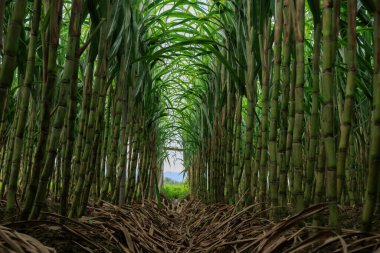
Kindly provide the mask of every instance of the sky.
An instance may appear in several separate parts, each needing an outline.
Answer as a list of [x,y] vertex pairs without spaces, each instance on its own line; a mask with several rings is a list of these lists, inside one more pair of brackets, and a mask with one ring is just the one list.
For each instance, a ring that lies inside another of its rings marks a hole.
[[184,169],[182,164],[183,156],[182,152],[176,151],[168,151],[169,154],[168,159],[165,160],[164,165],[164,172],[175,172],[180,173]]
[[[168,151],[169,155],[167,159],[164,162],[164,173],[167,172],[173,172],[180,173],[184,170],[183,161],[183,152],[177,151]],[[164,6],[160,12],[163,12],[168,10],[172,8],[173,7],[173,3],[169,3]],[[171,142],[166,145],[169,147],[175,147],[182,148],[176,143],[177,142],[172,140]],[[188,11],[193,14],[196,15],[196,13],[193,7],[185,5]],[[204,4],[208,3],[208,0],[199,0],[199,2],[206,3]],[[169,18],[166,22],[170,22],[174,19],[173,18]],[[201,7],[204,9],[207,10],[207,5],[205,5]],[[186,76],[182,77],[186,79]],[[175,121],[174,117],[172,121]],[[192,35],[187,35],[190,36]]]

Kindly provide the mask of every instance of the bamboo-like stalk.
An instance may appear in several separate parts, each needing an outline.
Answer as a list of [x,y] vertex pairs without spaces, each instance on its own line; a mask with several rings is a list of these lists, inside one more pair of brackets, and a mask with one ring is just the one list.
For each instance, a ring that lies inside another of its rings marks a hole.
[[371,126],[371,131],[369,157],[369,167],[367,181],[367,185],[363,210],[362,220],[363,226],[363,230],[368,231],[371,229],[372,217],[373,217],[376,204],[376,199],[378,187],[380,162],[380,123],[379,125],[380,119],[380,2],[376,1],[376,6],[374,27],[374,51],[375,61],[373,81],[373,94]]
[[6,150],[9,151],[4,154],[4,162],[5,168],[3,171],[3,176],[4,180],[1,186],[0,198],[3,199],[6,187],[8,187],[10,179],[11,171],[11,166],[7,166],[12,164],[12,156],[14,147],[14,143],[16,131],[16,127],[15,126],[17,122],[18,115],[16,114],[14,122],[12,123],[12,127],[9,134],[9,137],[6,144],[7,147]]
[[295,93],[295,113],[292,151],[294,170],[294,184],[293,195],[295,199],[295,207],[296,211],[302,211],[304,208],[304,198],[302,186],[303,182],[303,163],[302,136],[305,128],[304,125],[304,77],[305,73],[304,54],[304,41],[305,19],[305,0],[297,0],[296,3],[294,30],[296,43],[296,70]]
[[[121,128],[121,134],[122,138],[121,143],[122,146],[119,158],[118,167],[119,165],[119,172],[118,172],[116,189],[114,193],[112,198],[114,202],[118,203],[120,206],[124,204],[125,198],[126,176],[126,170],[128,146],[128,141],[131,117],[131,113],[127,111],[129,106],[131,106],[131,102],[127,107],[127,101],[123,98],[128,96],[128,101],[132,101],[131,96],[132,98],[132,93],[130,90],[127,95],[126,92],[123,92],[122,101],[122,108],[123,120]],[[126,89],[124,86],[122,90]],[[123,82],[120,83],[123,84]]]
[[66,135],[67,137],[67,141],[64,152],[62,177],[63,177],[62,183],[62,187],[60,199],[60,211],[61,215],[65,216],[67,212],[67,205],[72,172],[71,168],[74,144],[75,142],[75,120],[77,109],[77,91],[79,64],[78,45],[79,42],[77,42],[76,56],[74,62],[75,65],[71,81],[70,94],[70,101],[68,110]]
[[111,178],[115,170],[116,172],[116,167],[117,151],[119,144],[120,127],[122,108],[122,103],[121,99],[122,95],[121,88],[121,84],[122,83],[118,82],[118,86],[115,91],[116,93],[115,95],[116,99],[114,102],[114,107],[113,124],[111,128],[112,129],[111,133],[111,146],[109,156],[109,161],[107,164],[107,171],[105,180],[104,180],[100,195],[99,200],[105,200],[111,183]]
[[236,110],[235,115],[236,119],[235,122],[235,138],[234,157],[233,161],[234,165],[233,167],[234,187],[234,203],[236,203],[239,199],[239,188],[241,172],[240,160],[241,156],[241,146],[242,116],[242,96],[238,93],[236,101]]
[[[314,204],[318,204],[324,202],[325,200],[324,196],[325,192],[325,167],[326,163],[325,158],[326,160],[326,155],[324,145],[323,141],[319,142],[319,147],[318,162],[316,172],[315,192],[314,197]],[[313,218],[313,225],[318,226],[316,225],[320,225],[321,221],[321,217],[318,215]]]
[[[260,163],[262,144],[262,138],[261,133],[262,132],[258,131],[257,142],[255,156],[253,163],[253,172],[251,185],[252,193],[252,201],[253,201],[257,200],[259,188],[259,180],[258,175],[260,167]],[[257,127],[260,128],[260,126]]]
[[[256,103],[257,99],[256,83],[255,70],[255,61],[254,46],[255,32],[253,20],[253,8],[252,3],[247,3],[247,24],[248,34],[246,38],[247,70],[245,74],[247,103],[246,130],[245,144],[243,160],[243,169],[245,173],[245,183],[244,194],[246,194],[245,200],[245,204],[248,205],[252,204],[253,200],[252,191],[254,194],[253,188],[257,186],[257,172],[252,173],[252,156],[253,139],[255,116]],[[253,174],[254,174],[254,178],[253,182],[251,179]],[[257,149],[256,154],[260,153]],[[252,188],[252,184],[255,186]]]
[[305,203],[307,207],[310,204],[312,195],[312,186],[314,179],[314,171],[316,166],[317,156],[317,152],[319,133],[320,119],[319,110],[320,106],[319,101],[319,91],[320,53],[321,32],[320,13],[319,15],[320,10],[318,8],[316,15],[313,20],[314,20],[314,41],[313,56],[312,67],[313,71],[312,90],[312,101],[311,116],[309,125],[310,131],[310,142],[308,148],[308,158],[306,168],[306,175],[305,198]]
[[283,24],[284,28],[283,43],[282,52],[283,50],[282,71],[282,96],[281,103],[280,126],[280,134],[278,148],[278,163],[280,168],[279,171],[279,188],[278,192],[279,198],[279,204],[282,206],[286,206],[287,202],[286,196],[287,188],[287,184],[286,155],[285,157],[286,149],[286,144],[288,125],[288,120],[290,80],[290,46],[291,24],[291,15],[289,0],[285,0],[283,3]]
[[73,76],[75,64],[75,55],[77,47],[77,43],[79,42],[78,38],[81,32],[81,28],[82,0],[74,0],[72,3],[69,31],[69,37],[66,50],[66,59],[62,77],[57,109],[53,123],[47,148],[48,155],[47,153],[46,159],[40,179],[37,192],[35,197],[35,201],[30,215],[30,219],[37,218],[43,205],[45,204],[46,198],[46,189],[54,167],[54,163],[56,156],[59,143],[59,138],[64,122],[67,110],[67,96],[70,90],[70,87]]
[[[273,81],[271,101],[270,116],[269,139],[269,170],[270,190],[271,204],[272,208],[278,207],[278,186],[277,163],[277,129],[278,121],[277,123],[279,105],[278,104],[279,88],[280,84],[281,64],[281,52],[282,48],[281,45],[282,41],[283,21],[283,0],[275,0],[275,20],[274,43],[274,56],[273,77]],[[278,210],[273,208],[272,216],[276,216]]]
[[[4,24],[4,18],[6,3],[6,1],[1,1],[0,4],[0,28],[2,28]],[[0,49],[1,61],[2,59],[1,63],[2,65],[3,57],[3,50],[4,44],[3,40],[4,36],[4,32],[3,29],[0,29]]]
[[8,32],[5,43],[4,48],[4,57],[3,62],[1,66],[0,73],[0,119],[2,119],[6,108],[6,103],[8,90],[12,83],[16,66],[17,54],[19,47],[19,41],[21,33],[23,26],[23,22],[25,17],[27,4],[28,0],[16,0],[12,14],[11,20],[9,23]]
[[[227,79],[226,83],[227,87],[227,102],[226,121],[227,127],[226,132],[227,130],[226,141],[226,175],[225,179],[226,185],[226,197],[229,203],[232,204],[234,199],[233,186],[233,134],[234,110],[233,106],[234,102],[234,94],[233,83],[229,74],[227,74]],[[216,168],[220,168],[217,165],[216,163]],[[218,138],[215,139],[218,141]]]
[[111,118],[111,112],[112,102],[113,100],[111,95],[109,95],[113,93],[112,85],[108,90],[108,99],[105,110],[105,133],[103,136],[102,141],[101,158],[101,162],[100,166],[96,172],[97,190],[96,189],[98,199],[100,196],[100,192],[102,187],[102,183],[104,180],[106,169],[107,155],[109,147],[110,138]]
[[11,172],[8,192],[7,197],[7,211],[10,215],[14,215],[16,207],[16,200],[17,186],[20,168],[22,152],[22,149],[24,145],[24,139],[25,127],[27,122],[28,110],[30,94],[30,90],[33,85],[34,77],[35,57],[37,45],[38,33],[41,16],[41,0],[35,0],[33,7],[33,13],[32,28],[30,34],[30,38],[28,48],[28,59],[23,87],[20,88],[21,90],[19,94],[21,102],[18,111],[19,116],[17,119],[16,130],[13,150],[12,157]]
[[333,25],[334,21],[333,16],[333,12],[334,0],[325,0],[323,4],[323,23],[322,27],[323,39],[323,46],[322,67],[323,67],[321,96],[322,96],[322,130],[326,156],[326,162],[327,176],[326,189],[327,200],[329,204],[329,225],[335,227],[338,225],[338,219],[336,175],[336,153],[334,133],[334,117],[333,110],[334,106],[333,102],[334,86],[333,73],[335,56],[333,56],[335,52],[334,50],[335,46]]
[[348,71],[347,76],[345,94],[344,108],[342,116],[342,120],[340,126],[340,133],[338,150],[337,163],[337,200],[339,201],[342,195],[343,188],[345,179],[346,159],[350,136],[351,129],[355,95],[356,83],[355,79],[356,77],[356,18],[357,0],[348,0],[348,19],[347,38],[348,38],[346,59]]
[[[48,57],[45,53],[46,58],[46,62],[44,62],[44,66],[47,70],[46,79],[44,75],[42,91],[42,106],[40,116],[40,130],[36,150],[34,156],[34,163],[32,169],[32,175],[22,213],[22,218],[27,219],[32,209],[35,198],[37,192],[40,175],[42,170],[45,151],[49,134],[50,122],[50,115],[55,88],[54,84],[56,80],[56,62],[59,39],[60,23],[62,16],[62,9],[63,1],[59,0],[53,0],[50,4],[50,11],[49,34],[50,32],[48,51]],[[49,9],[49,7],[45,5],[45,9]]]
[[131,158],[131,160],[128,172],[128,180],[127,187],[126,202],[128,203],[132,203],[136,187],[136,178],[137,166],[139,161],[139,157],[138,156],[140,151],[141,145],[141,141],[142,135],[141,130],[137,124],[142,122],[140,121],[141,119],[139,115],[137,123],[135,126],[135,128],[133,140],[133,149],[132,147],[133,152]]
[[104,77],[105,73],[104,70],[106,66],[106,54],[107,46],[106,39],[107,29],[108,25],[107,12],[109,5],[109,0],[102,0],[102,6],[106,8],[102,12],[102,17],[107,19],[107,22],[101,27],[99,39],[98,54],[97,58],[98,62],[95,73],[95,80],[94,80],[88,117],[86,129],[85,143],[84,144],[83,152],[81,155],[81,162],[78,174],[78,178],[75,187],[72,205],[72,207],[70,210],[69,217],[75,217],[79,215],[80,209],[80,204],[82,197],[82,192],[84,187],[86,175],[86,171],[88,167],[89,161],[91,157],[92,146],[95,136],[95,131],[97,118],[98,113],[99,95],[104,84]]
[[262,145],[260,163],[260,201],[262,205],[261,209],[265,210],[266,195],[267,185],[268,163],[267,165],[268,157],[268,125],[269,103],[269,79],[270,75],[269,56],[269,32],[270,28],[268,19],[264,21],[263,32],[262,36],[260,39],[260,56],[262,64],[262,116],[261,127]]

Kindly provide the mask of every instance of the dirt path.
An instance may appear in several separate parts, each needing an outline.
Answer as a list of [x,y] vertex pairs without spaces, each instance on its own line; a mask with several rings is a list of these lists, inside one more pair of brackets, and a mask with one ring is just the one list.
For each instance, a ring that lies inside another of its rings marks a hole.
[[197,202],[171,202],[159,208],[156,203],[149,202],[142,204],[129,205],[122,208],[106,203],[102,207],[90,208],[88,216],[82,217],[79,221],[63,218],[55,214],[45,213],[44,220],[37,222],[13,223],[8,225],[35,237],[47,245],[54,248],[59,252],[123,252],[134,253],[161,252],[165,253],[184,252],[198,253],[211,252],[314,252],[372,252],[380,246],[380,234],[365,234],[352,230],[342,230],[341,234],[326,228],[320,228],[316,232],[304,222],[308,220],[315,214],[323,215],[326,209],[325,205],[314,206],[294,216],[288,218],[277,223],[273,223],[263,217],[262,213],[257,211],[257,206],[251,206],[241,210],[234,206],[221,204],[207,205]]
[[323,214],[326,210],[326,205],[317,205],[275,224],[262,217],[262,213],[257,210],[258,206],[251,206],[241,210],[234,206],[221,204],[205,205],[199,202],[184,202],[180,203],[172,202],[159,208],[155,203],[149,202],[140,205],[134,205],[121,208],[106,204],[100,209],[95,209],[92,214],[93,218],[86,218],[82,221],[91,221],[95,224],[102,225],[108,229],[108,234],[112,235],[124,252],[242,252],[310,252],[312,247],[318,252],[335,250],[345,252],[354,252],[359,249],[359,252],[373,252],[380,244],[380,235],[371,236],[352,230],[344,230],[341,235],[337,235],[334,231],[324,228],[313,234],[311,228],[304,222],[316,214]]

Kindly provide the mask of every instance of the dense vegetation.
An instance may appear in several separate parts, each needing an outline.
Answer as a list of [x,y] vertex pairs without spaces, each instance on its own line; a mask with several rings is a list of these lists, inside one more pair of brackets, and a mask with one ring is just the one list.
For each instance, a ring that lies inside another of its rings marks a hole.
[[[36,219],[49,202],[59,202],[61,215],[75,217],[83,215],[90,200],[100,205],[106,200],[119,205],[150,199],[159,199],[159,182],[169,143],[177,142],[184,151],[184,165],[188,175],[191,198],[211,203],[222,202],[249,205],[260,202],[262,211],[271,207],[270,217],[275,219],[317,203],[329,202],[329,225],[336,228],[340,225],[338,204],[362,207],[363,230],[370,230],[374,215],[379,211],[380,125],[380,2],[375,0],[272,0],[73,0],[9,0],[0,2],[0,166],[2,178],[0,197],[7,200],[6,213],[11,218],[21,206],[21,219]],[[314,224],[326,225],[316,217]]]
[[170,199],[174,200],[175,199],[180,200],[186,198],[189,194],[189,190],[188,183],[186,182],[179,182],[172,180],[169,178],[165,178],[164,183],[162,187],[162,191],[163,195]]

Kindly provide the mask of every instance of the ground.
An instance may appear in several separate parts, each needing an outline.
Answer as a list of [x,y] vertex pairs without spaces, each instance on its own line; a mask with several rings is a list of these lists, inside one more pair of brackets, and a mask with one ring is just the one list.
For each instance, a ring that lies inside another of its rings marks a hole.
[[[59,252],[231,252],[371,252],[380,247],[380,233],[367,234],[351,229],[333,230],[323,227],[311,227],[312,216],[318,214],[323,218],[326,213],[326,205],[323,204],[311,207],[300,213],[290,216],[275,223],[270,221],[266,217],[266,212],[261,212],[258,205],[241,208],[236,206],[221,204],[206,205],[196,201],[174,201],[166,200],[160,205],[152,201],[120,207],[105,203],[100,207],[90,206],[87,215],[77,220],[65,218],[53,213],[46,212],[40,221],[21,221],[4,223],[8,234],[12,234],[13,229],[34,237],[48,247],[50,251],[34,251],[38,252],[54,252],[52,248]],[[358,219],[353,219],[361,211],[354,209],[342,210],[343,227],[355,227],[359,225]],[[9,242],[1,235],[0,252],[2,247],[9,247]],[[11,236],[18,242],[20,236]]]

